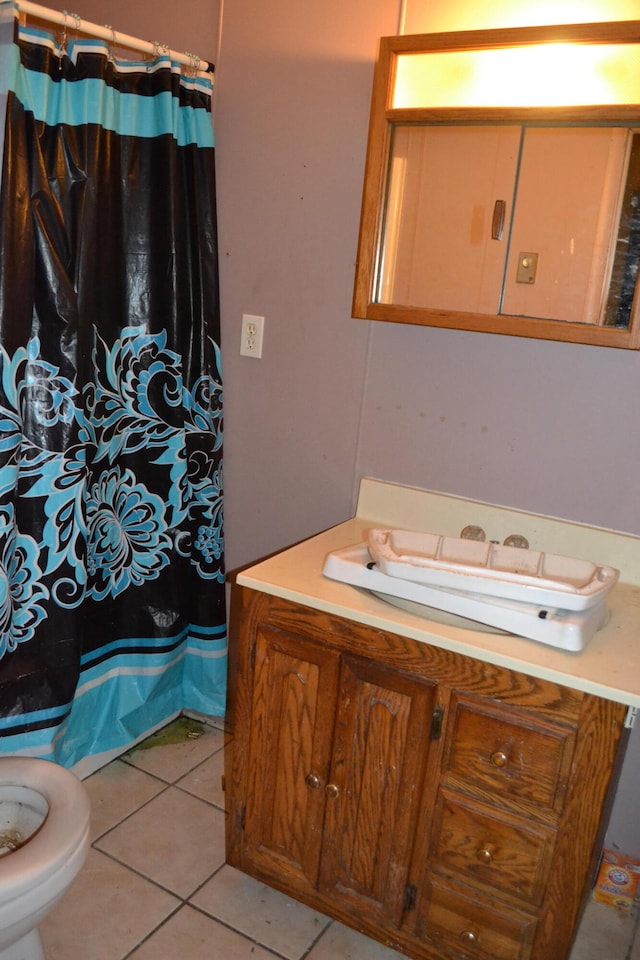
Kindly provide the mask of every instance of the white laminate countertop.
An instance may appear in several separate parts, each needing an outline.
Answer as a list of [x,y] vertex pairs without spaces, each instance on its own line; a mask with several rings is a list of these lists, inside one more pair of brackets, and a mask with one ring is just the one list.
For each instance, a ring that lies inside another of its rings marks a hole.
[[[635,707],[640,707],[640,537],[522,512],[483,503],[365,478],[361,483],[356,517],[238,573],[236,580],[241,585],[401,635]],[[609,620],[580,653],[567,652],[529,639],[435,622],[393,606],[366,591],[322,576],[322,569],[327,553],[367,540],[368,530],[379,525],[458,536],[464,526],[472,523],[484,527],[488,538],[502,541],[510,534],[526,535],[531,548],[577,556],[620,569],[621,579],[608,596]]]

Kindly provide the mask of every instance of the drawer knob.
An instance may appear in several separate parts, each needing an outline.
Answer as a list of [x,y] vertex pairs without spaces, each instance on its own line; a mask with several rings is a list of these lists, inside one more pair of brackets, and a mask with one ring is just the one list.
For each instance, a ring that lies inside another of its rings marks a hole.
[[507,755],[501,751],[497,751],[491,754],[490,760],[492,764],[496,767],[500,768],[504,768],[507,764],[508,760]]
[[319,777],[312,773],[308,773],[305,778],[305,783],[308,788],[316,790],[321,787],[321,781]]
[[460,935],[460,939],[466,944],[470,946],[475,946],[479,943],[479,939],[477,935],[472,931],[465,931]]
[[325,791],[328,797],[335,799],[339,796],[339,789],[336,784],[330,783],[325,787]]
[[491,850],[487,845],[477,850],[477,858],[481,861],[486,864],[490,864],[493,860],[493,854]]

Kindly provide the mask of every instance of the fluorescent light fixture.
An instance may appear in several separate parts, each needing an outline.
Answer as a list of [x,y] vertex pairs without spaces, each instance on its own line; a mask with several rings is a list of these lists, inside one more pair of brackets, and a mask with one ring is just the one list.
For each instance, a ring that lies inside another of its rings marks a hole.
[[398,54],[391,106],[398,109],[417,108],[568,106],[640,103],[640,58],[637,44],[571,43],[535,43],[534,44],[473,50]]

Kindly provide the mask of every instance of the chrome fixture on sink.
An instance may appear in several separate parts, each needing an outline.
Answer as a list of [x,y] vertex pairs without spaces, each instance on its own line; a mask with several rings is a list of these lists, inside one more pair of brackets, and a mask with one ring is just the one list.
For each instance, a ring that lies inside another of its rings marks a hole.
[[[479,526],[471,524],[464,527],[460,534],[460,539],[471,540],[481,542],[486,542],[486,532]],[[513,547],[521,549],[529,549],[529,541],[523,535],[515,534],[511,534],[504,539],[503,546]],[[498,544],[499,540],[491,540],[492,543]]]
[[504,541],[504,546],[513,547],[521,549],[529,549],[529,542],[526,537],[517,534],[513,534],[506,537]]
[[461,532],[460,538],[463,539],[478,541],[482,542],[486,541],[486,536],[485,532],[481,527],[474,525],[466,525]]

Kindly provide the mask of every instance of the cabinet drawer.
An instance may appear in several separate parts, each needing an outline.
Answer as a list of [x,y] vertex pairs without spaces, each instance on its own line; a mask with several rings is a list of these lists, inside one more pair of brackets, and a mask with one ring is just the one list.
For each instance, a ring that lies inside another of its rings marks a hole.
[[574,731],[553,726],[513,707],[503,705],[499,707],[454,695],[451,706],[448,746],[444,759],[444,773],[461,785],[474,786],[496,795],[498,801],[513,806],[524,800],[535,810],[545,809],[559,814],[563,806],[574,744]]
[[464,960],[529,960],[537,923],[535,918],[511,909],[503,909],[494,903],[484,902],[463,888],[448,884],[432,876],[426,886],[424,907],[421,911],[418,931],[422,939],[436,947],[440,955]]
[[442,791],[437,801],[430,855],[432,861],[446,871],[455,873],[465,882],[478,882],[500,893],[536,904],[541,902],[544,894],[555,842],[555,830],[511,815]]

